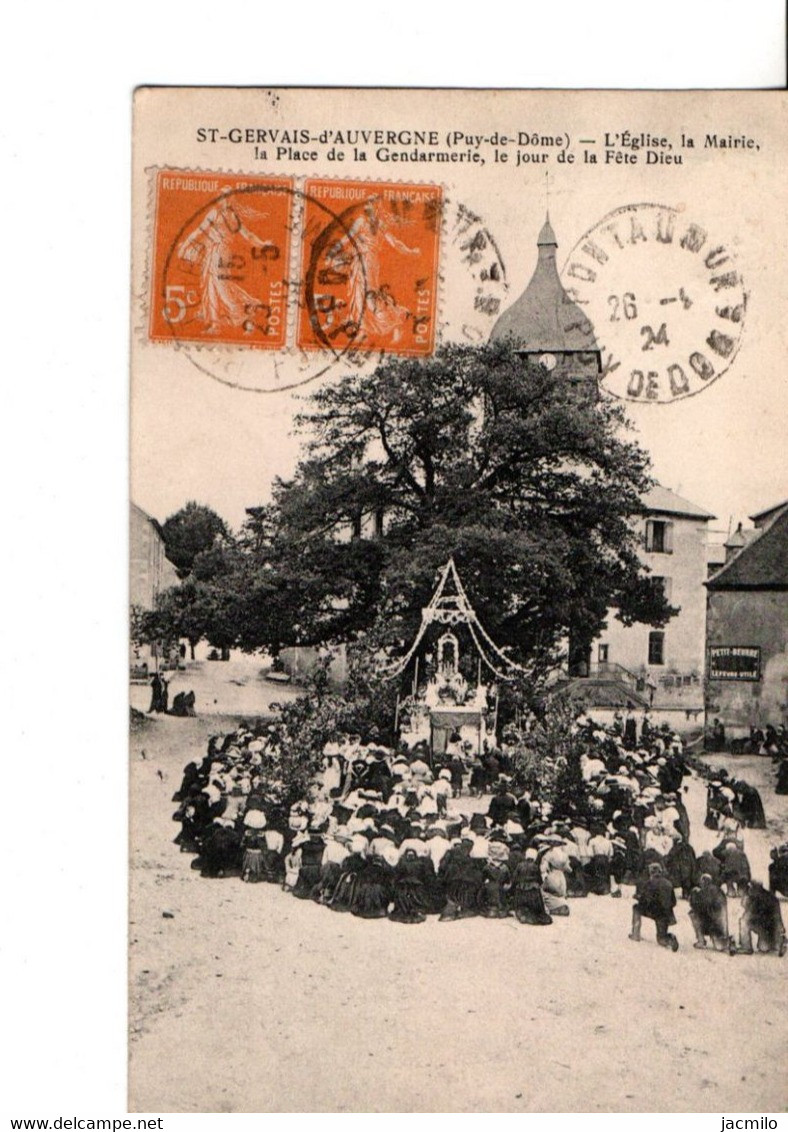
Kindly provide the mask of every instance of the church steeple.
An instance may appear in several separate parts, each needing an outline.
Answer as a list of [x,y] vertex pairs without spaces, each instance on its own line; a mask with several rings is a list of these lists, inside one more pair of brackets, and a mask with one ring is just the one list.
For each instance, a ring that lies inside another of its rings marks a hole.
[[582,310],[567,294],[559,277],[556,259],[558,244],[548,213],[537,240],[538,257],[534,272],[525,291],[497,320],[490,335],[491,342],[508,340],[517,352],[541,362],[575,382],[596,381],[601,369],[601,356],[592,325]]
[[558,247],[557,241],[551,224],[548,211],[545,222],[540,232],[537,242],[537,247],[550,246]]

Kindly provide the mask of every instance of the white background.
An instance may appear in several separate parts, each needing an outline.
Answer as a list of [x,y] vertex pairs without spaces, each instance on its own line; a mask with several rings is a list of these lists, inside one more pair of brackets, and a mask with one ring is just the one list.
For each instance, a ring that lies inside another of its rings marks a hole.
[[[2,1069],[5,1116],[122,1116],[125,1112],[126,918],[127,434],[130,115],[132,89],[139,84],[687,87],[782,87],[786,83],[784,6],[777,0],[682,0],[492,5],[361,3],[272,2],[91,4],[77,4],[17,5],[5,14],[3,70],[2,349],[6,403],[2,414],[4,503],[2,689],[4,696],[2,877],[7,889],[2,949],[4,1026],[9,1042]],[[686,1118],[686,1127],[720,1129],[720,1117]],[[228,1117],[188,1117],[217,1125]]]

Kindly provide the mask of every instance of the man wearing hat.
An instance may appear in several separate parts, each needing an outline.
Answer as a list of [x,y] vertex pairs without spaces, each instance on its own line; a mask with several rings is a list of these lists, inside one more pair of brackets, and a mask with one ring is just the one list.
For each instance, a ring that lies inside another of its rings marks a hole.
[[753,881],[746,885],[739,927],[739,953],[753,954],[752,932],[758,936],[757,950],[763,954],[772,951],[782,958],[786,952],[786,934],[782,918],[780,903],[776,895],[768,890],[758,882]]
[[496,792],[491,799],[488,809],[488,816],[494,826],[503,826],[509,817],[516,809],[516,800],[514,796],[509,790],[508,785],[509,779],[505,776],[501,776]]
[[669,947],[675,952],[679,949],[678,939],[667,929],[676,923],[674,911],[676,900],[674,889],[669,879],[665,875],[662,865],[658,862],[652,862],[648,867],[648,876],[638,884],[635,894],[636,902],[633,907],[632,928],[629,938],[640,943],[642,916],[655,920],[657,943],[663,947]]
[[689,916],[696,935],[695,949],[703,949],[707,948],[706,936],[710,937],[714,950],[720,951],[727,950],[731,943],[728,925],[727,899],[721,889],[707,872],[700,876],[699,884],[691,889],[689,896],[690,909]]

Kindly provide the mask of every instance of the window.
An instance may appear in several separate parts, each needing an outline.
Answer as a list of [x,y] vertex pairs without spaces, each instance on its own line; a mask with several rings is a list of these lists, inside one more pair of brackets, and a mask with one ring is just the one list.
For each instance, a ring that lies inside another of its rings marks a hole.
[[664,665],[664,649],[665,633],[662,631],[653,631],[649,633],[648,654],[648,661],[649,665]]
[[654,553],[672,553],[673,547],[673,522],[661,520],[646,520],[646,551]]
[[664,598],[669,604],[672,597],[672,578],[663,576],[657,576],[655,575],[653,580],[657,583],[661,583]]
[[598,663],[607,663],[609,658],[609,646],[607,643],[598,645]]

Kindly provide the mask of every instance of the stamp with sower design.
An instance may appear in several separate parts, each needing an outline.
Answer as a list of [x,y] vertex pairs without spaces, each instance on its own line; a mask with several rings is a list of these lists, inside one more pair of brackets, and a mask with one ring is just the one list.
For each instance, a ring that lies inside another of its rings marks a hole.
[[[297,345],[303,349],[335,348],[351,343],[355,350],[392,352],[399,354],[426,355],[432,352],[435,342],[442,194],[439,186],[307,179],[304,188],[304,226],[301,273],[305,295],[299,309]],[[328,223],[320,204],[327,204],[338,216]]]
[[384,354],[430,356],[440,341],[486,341],[507,292],[506,274],[497,244],[480,217],[436,184],[287,177],[166,168],[151,171],[153,214],[145,321],[148,341],[173,346],[202,373],[235,389],[266,393],[282,392],[321,378],[340,364],[362,369]]
[[159,170],[156,181],[156,204],[149,331],[151,340],[220,343],[278,349],[286,344],[288,277],[293,216],[293,181],[285,177],[261,177]]

